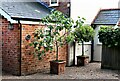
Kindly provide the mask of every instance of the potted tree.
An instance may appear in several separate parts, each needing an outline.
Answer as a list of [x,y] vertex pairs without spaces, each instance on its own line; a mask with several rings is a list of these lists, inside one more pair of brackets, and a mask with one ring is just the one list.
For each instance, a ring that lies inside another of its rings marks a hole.
[[52,11],[51,14],[46,17],[42,19],[42,21],[45,25],[45,27],[40,29],[37,29],[34,34],[34,36],[35,40],[31,43],[32,47],[33,45],[35,49],[35,54],[37,55],[39,59],[42,59],[42,56],[46,54],[46,52],[52,52],[54,49],[56,53],[56,60],[54,60],[50,61],[50,73],[55,74],[59,74],[64,73],[65,67],[65,62],[64,60],[60,60],[58,56],[59,56],[59,51],[58,51],[61,46],[65,45],[71,41],[75,40],[74,39],[74,35],[73,37],[72,33],[69,33],[72,31],[72,27],[73,21],[71,18],[69,18],[62,13],[58,11]]
[[84,23],[85,19],[83,17],[82,20],[79,16],[78,19],[76,22],[76,28],[74,32],[74,34],[75,38],[78,43],[82,43],[82,55],[81,56],[77,56],[77,65],[79,66],[83,66],[89,62],[89,56],[86,56],[84,52],[84,42],[89,42],[91,39],[92,41],[92,39],[94,35],[94,30],[91,26],[87,25],[84,25]]

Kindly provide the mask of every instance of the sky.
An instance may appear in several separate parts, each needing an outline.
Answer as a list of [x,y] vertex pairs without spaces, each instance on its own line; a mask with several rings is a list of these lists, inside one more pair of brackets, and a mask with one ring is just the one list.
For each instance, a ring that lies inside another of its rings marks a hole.
[[96,15],[100,9],[105,9],[114,8],[118,8],[118,4],[120,4],[119,0],[71,0],[71,17],[75,20],[76,20],[78,16],[86,18],[86,24],[90,24],[93,20]]

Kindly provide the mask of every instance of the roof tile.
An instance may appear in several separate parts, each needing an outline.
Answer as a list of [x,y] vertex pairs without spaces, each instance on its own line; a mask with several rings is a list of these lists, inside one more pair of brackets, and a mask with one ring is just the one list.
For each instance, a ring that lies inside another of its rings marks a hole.
[[2,6],[0,6],[1,10],[2,9],[8,14],[12,17],[25,18],[40,19],[48,15],[49,13],[50,15],[50,10],[41,4],[37,2],[2,2]]
[[102,10],[98,13],[98,14],[96,18],[94,20],[92,24],[117,24],[118,21],[120,17],[120,9],[109,9],[105,10],[106,9]]

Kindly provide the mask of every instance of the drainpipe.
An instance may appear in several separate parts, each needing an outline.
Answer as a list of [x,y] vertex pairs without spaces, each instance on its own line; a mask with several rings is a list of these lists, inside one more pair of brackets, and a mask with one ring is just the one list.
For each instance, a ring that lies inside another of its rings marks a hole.
[[18,20],[18,22],[20,30],[20,50],[19,63],[19,76],[21,76],[21,53],[22,55],[21,50],[22,52],[21,46],[22,42],[21,44],[22,36],[22,23],[21,25],[20,20]]
[[[94,53],[94,39],[92,39],[91,44],[91,61],[89,62],[93,62],[94,60],[93,61]],[[95,29],[95,25],[90,25],[94,28],[92,29]]]
[[73,45],[73,55],[74,53],[73,60],[73,66],[75,66],[75,55],[76,57],[75,53],[76,49],[75,51],[76,47],[75,49],[76,45],[76,42],[74,40]]
[[69,0],[68,6],[69,4],[68,9],[68,14],[69,12],[68,16],[71,17],[71,0]]
[[92,40],[91,43],[91,61],[89,62],[93,62],[94,52],[94,40]]

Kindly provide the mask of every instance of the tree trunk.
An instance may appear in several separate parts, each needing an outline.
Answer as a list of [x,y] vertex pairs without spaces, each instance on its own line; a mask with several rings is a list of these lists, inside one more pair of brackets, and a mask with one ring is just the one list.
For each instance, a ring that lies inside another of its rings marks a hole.
[[84,56],[84,42],[82,40],[82,56]]
[[56,41],[56,61],[58,61],[58,45]]

